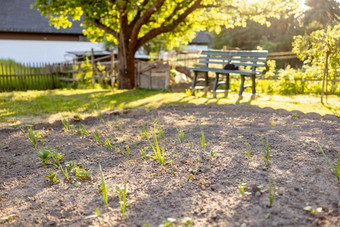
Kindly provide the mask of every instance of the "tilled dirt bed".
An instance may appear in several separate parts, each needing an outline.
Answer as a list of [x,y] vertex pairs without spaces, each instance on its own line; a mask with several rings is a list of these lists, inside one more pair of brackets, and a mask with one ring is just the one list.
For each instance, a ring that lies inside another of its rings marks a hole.
[[[295,111],[276,110],[244,105],[189,105],[183,106],[169,106],[149,111],[141,110],[107,113],[102,120],[93,117],[78,121],[70,120],[75,129],[64,131],[61,122],[37,124],[32,128],[41,135],[35,149],[29,140],[27,131],[4,129],[0,131],[0,225],[29,226],[158,226],[162,223],[167,226],[210,226],[340,226],[340,185],[319,148],[318,143],[335,167],[337,163],[337,154],[340,150],[340,119],[333,115],[320,116],[314,113],[305,114]],[[43,147],[53,149],[65,156],[62,165],[66,169],[66,162],[73,160],[92,174],[92,179],[79,180],[71,170],[68,170],[70,181],[66,181],[61,171],[54,164],[42,165],[36,151]],[[143,159],[141,152],[153,154],[149,143],[140,131],[148,130],[151,143],[154,124],[157,120],[157,141],[165,153],[165,162],[171,162],[161,166],[158,162],[147,156]],[[116,193],[116,185],[123,189],[125,179],[127,183],[127,205],[124,219],[122,217],[119,200]],[[101,165],[106,183],[110,188],[108,194],[108,206],[104,205],[103,196],[99,190],[101,183],[99,164]],[[265,165],[262,138],[265,146],[267,135],[270,154],[269,165]],[[51,171],[55,171],[60,182],[53,184],[45,176]],[[274,202],[268,207],[270,196],[269,183],[275,184]],[[80,122],[87,130],[89,136],[80,136],[77,132]],[[95,141],[93,134],[96,130],[100,134],[101,142]],[[247,157],[246,141],[251,147],[250,162]],[[204,132],[206,147],[202,148],[201,127]],[[180,128],[184,134],[184,142],[180,144],[179,133]],[[112,143],[112,150],[105,145],[105,137]],[[158,125],[162,127],[165,139],[161,138]],[[240,188],[240,182],[245,188],[243,197]],[[95,208],[100,212],[95,216]],[[130,150],[127,156],[128,146]]]

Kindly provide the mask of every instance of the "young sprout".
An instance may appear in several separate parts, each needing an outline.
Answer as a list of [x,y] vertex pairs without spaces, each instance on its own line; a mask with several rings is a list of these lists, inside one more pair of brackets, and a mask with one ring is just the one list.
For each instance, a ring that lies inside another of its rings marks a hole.
[[158,129],[159,131],[159,133],[162,139],[164,139],[165,138],[162,127],[161,126],[160,124]]
[[99,167],[101,178],[101,186],[99,190],[102,192],[104,203],[107,207],[108,204],[108,197],[107,195],[109,188],[106,184],[104,178],[101,166],[99,163]]
[[77,164],[75,160],[71,160],[73,161],[69,161],[65,163],[66,167],[72,170],[75,169]]
[[41,149],[37,151],[38,155],[38,156],[41,160],[41,162],[43,165],[47,165],[49,161],[49,159],[51,155],[50,150],[46,148],[41,148]]
[[[154,147],[148,137],[148,132],[147,134],[145,130],[145,135],[151,147],[154,152],[155,156],[149,156],[155,159],[159,161],[160,165],[163,165],[164,161],[164,150],[159,148],[156,131],[157,121],[154,126],[153,138],[155,146]],[[161,152],[162,150],[162,154]]]
[[264,145],[263,139],[261,136],[261,140],[264,152],[264,160],[266,165],[268,166],[269,164],[269,160],[270,154],[269,149],[268,134],[266,137],[266,145]]
[[98,132],[96,128],[95,131],[93,135],[95,140],[100,144],[101,142],[101,140],[99,132]]
[[62,118],[62,123],[64,132],[65,131],[67,131],[71,129],[71,126],[69,120],[65,118]]
[[269,181],[269,202],[268,207],[271,207],[274,201],[274,197],[276,192],[275,180],[271,181],[270,179]]
[[146,150],[145,152],[142,148],[140,151],[140,153],[144,161],[146,158]]
[[125,216],[125,210],[127,203],[126,198],[127,190],[126,183],[127,183],[125,179],[124,183],[124,187],[123,190],[121,189],[117,186],[116,187],[116,193],[119,199],[120,208],[121,208],[122,217],[124,218]]
[[63,161],[64,160],[64,156],[62,154],[58,153],[55,151],[48,150],[50,151],[51,158],[52,156],[53,163],[55,166],[59,168],[61,166],[60,161]]
[[119,148],[118,148],[116,143],[114,143],[115,151],[118,155],[120,152]]
[[111,150],[112,150],[112,146],[108,138],[105,138],[105,145]]
[[180,143],[183,144],[184,140],[184,133],[182,129],[178,129],[178,135]]
[[130,150],[129,145],[126,145],[125,149],[126,151],[126,156],[129,157]]
[[81,169],[78,167],[76,168],[75,169],[75,173],[78,179],[82,180],[86,180],[89,179],[89,176],[86,170],[87,169]]
[[83,124],[79,124],[79,126],[77,132],[79,135],[84,136],[84,137],[88,135],[88,133],[84,125]]
[[48,175],[44,176],[49,179],[51,183],[55,184],[56,183],[60,180],[57,179],[57,174],[52,171],[50,171]]
[[118,130],[122,131],[122,127],[118,118],[118,116],[116,116],[115,124],[115,128],[120,129]]
[[206,145],[204,133],[203,127],[201,127],[201,139],[200,140],[203,151],[205,151]]
[[211,159],[213,159],[215,154],[216,154],[216,151],[211,151],[210,153]]
[[69,182],[69,178],[67,168],[64,169],[61,164],[60,167],[59,167],[62,172],[64,176],[67,181],[68,182]]
[[246,195],[245,190],[247,188],[246,184],[241,182],[241,180],[239,180],[239,189],[240,191],[242,196],[245,196]]
[[192,148],[193,147],[193,143],[191,142],[189,142],[189,147]]
[[332,171],[335,175],[337,179],[339,184],[340,184],[340,153],[338,150],[337,161],[337,166],[334,166],[330,161],[324,152],[321,146],[320,145],[319,143],[318,145],[320,149],[320,150],[325,158]]
[[35,133],[32,128],[31,126],[28,130],[28,137],[34,148],[38,147],[37,146],[37,142]]
[[246,141],[245,142],[247,154],[247,157],[249,163],[251,160],[251,148],[250,144]]

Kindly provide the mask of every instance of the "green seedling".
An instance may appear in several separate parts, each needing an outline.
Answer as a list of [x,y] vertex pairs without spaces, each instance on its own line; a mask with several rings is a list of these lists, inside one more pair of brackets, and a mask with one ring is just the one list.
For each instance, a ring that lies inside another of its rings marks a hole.
[[115,152],[118,154],[120,153],[120,151],[116,143],[114,143]]
[[52,171],[50,171],[48,175],[44,176],[49,179],[51,183],[55,184],[56,183],[60,180],[57,179],[57,174]]
[[127,204],[126,198],[127,190],[126,183],[127,183],[125,179],[124,184],[124,186],[123,190],[121,189],[117,186],[116,187],[116,193],[119,199],[119,201],[121,212],[123,219],[125,216],[125,211]]
[[98,117],[101,123],[105,123],[104,118],[103,120],[99,107],[97,102],[96,104],[96,108],[98,113]]
[[171,170],[173,175],[176,176],[176,174],[174,170],[173,169]]
[[48,165],[49,163],[49,159],[51,156],[50,150],[46,148],[41,148],[41,149],[37,151],[38,155],[38,156],[41,160],[41,163],[44,165]]
[[321,207],[315,208],[314,208],[310,206],[306,206],[305,208],[304,206],[304,210],[309,211],[312,215],[316,215],[314,214],[318,213],[322,212],[322,208]]
[[64,160],[64,156],[62,154],[55,152],[57,151],[51,151],[50,149],[50,152],[53,162],[54,165],[59,168],[61,166],[60,162]]
[[86,180],[90,178],[86,170],[87,169],[80,169],[78,166],[76,169],[75,167],[75,171],[76,177],[80,180]]
[[69,120],[65,118],[62,118],[62,123],[64,132],[65,131],[67,131],[71,129],[71,126]]
[[99,132],[98,132],[96,128],[95,131],[93,135],[95,140],[100,144],[101,142],[101,140]]
[[245,190],[247,188],[246,183],[242,183],[240,179],[239,182],[239,189],[240,191],[242,196],[245,196],[246,195]]
[[37,146],[37,142],[36,135],[31,126],[28,130],[28,137],[34,148],[38,147]]
[[201,128],[201,139],[200,140],[203,151],[205,151],[206,145],[204,131],[202,126]]
[[158,129],[159,131],[159,133],[162,139],[164,139],[165,138],[162,127],[161,126],[160,124]]
[[245,142],[247,154],[247,158],[250,163],[251,157],[251,148],[250,144],[246,141]]
[[[149,156],[152,158],[159,161],[160,165],[163,165],[164,161],[165,163],[164,156],[164,149],[161,150],[158,143],[156,131],[157,121],[154,126],[153,138],[155,146],[152,144],[148,137],[148,134],[145,130],[145,135],[155,155],[156,156]],[[162,154],[161,152],[162,150]]]
[[112,146],[108,138],[105,138],[105,145],[111,150],[112,150]]
[[263,138],[261,138],[261,140],[264,152],[264,159],[265,163],[268,167],[269,163],[269,159],[270,155],[269,147],[268,136],[267,134],[266,141],[266,145],[264,145]]
[[176,219],[172,218],[167,218],[167,220],[162,222],[163,223],[158,226],[161,227],[175,227],[174,221],[175,223],[176,221]]
[[109,189],[109,187],[107,186],[105,181],[104,178],[101,166],[99,163],[99,167],[101,178],[101,186],[99,190],[102,192],[104,203],[107,207],[108,203],[108,194],[107,196]]
[[130,150],[129,145],[126,145],[125,149],[126,151],[126,156],[129,157]]
[[146,150],[145,152],[142,148],[140,151],[140,153],[144,161],[146,158]]
[[192,148],[193,147],[193,143],[191,142],[189,142],[189,147]]
[[182,129],[178,129],[178,135],[180,143],[183,144],[184,140],[184,133]]
[[181,226],[184,227],[190,227],[194,226],[194,223],[192,218],[190,217],[185,217],[181,219]]
[[217,153],[215,151],[211,151],[210,153],[211,159],[213,159],[215,154]]
[[298,116],[298,114],[297,113],[293,113],[292,116],[292,118],[297,118]]
[[65,163],[65,166],[71,170],[75,169],[77,165],[76,161],[72,160],[73,161],[69,161]]
[[64,169],[61,164],[59,167],[62,172],[64,176],[67,181],[68,182],[69,182],[69,178],[67,168]]
[[269,180],[269,204],[266,206],[271,207],[274,201],[274,198],[276,191],[275,181],[273,180],[274,181]]
[[338,161],[337,166],[334,166],[330,161],[324,152],[321,146],[320,145],[319,143],[318,145],[320,149],[320,150],[325,158],[332,171],[335,175],[337,179],[339,184],[340,184],[340,153],[338,150],[337,161]]
[[81,115],[77,114],[73,116],[74,120],[78,121],[82,119]]
[[122,131],[122,125],[121,125],[119,120],[117,115],[116,117],[115,124],[115,128],[120,129],[118,130]]
[[79,124],[79,126],[77,132],[79,135],[84,136],[84,137],[88,135],[88,133],[84,125],[83,124]]

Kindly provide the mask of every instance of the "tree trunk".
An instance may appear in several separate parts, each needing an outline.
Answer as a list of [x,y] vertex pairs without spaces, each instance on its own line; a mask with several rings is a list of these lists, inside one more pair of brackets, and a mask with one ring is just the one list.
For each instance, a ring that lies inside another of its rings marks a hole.
[[129,47],[129,43],[128,39],[124,39],[123,35],[120,37],[123,37],[119,40],[118,55],[118,62],[119,60],[118,67],[118,89],[131,89],[135,88],[135,59],[134,57],[135,53],[130,46],[130,49]]

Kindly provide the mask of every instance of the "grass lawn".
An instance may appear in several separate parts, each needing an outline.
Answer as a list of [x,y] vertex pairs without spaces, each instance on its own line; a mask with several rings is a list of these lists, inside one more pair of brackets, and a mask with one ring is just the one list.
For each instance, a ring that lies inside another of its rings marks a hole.
[[22,92],[10,92],[0,93],[0,127],[34,123],[42,121],[53,121],[62,117],[60,115],[72,117],[77,114],[83,117],[91,115],[96,115],[100,111],[125,109],[146,108],[144,109],[156,108],[162,105],[185,105],[186,103],[205,104],[211,103],[224,104],[239,104],[256,105],[262,107],[271,107],[275,109],[281,108],[289,110],[298,110],[304,112],[316,112],[322,115],[329,114],[334,114],[340,116],[340,96],[329,96],[326,105],[320,104],[320,96],[316,95],[276,95],[260,94],[256,100],[250,100],[250,96],[245,96],[242,101],[237,101],[237,94],[230,94],[228,98],[224,98],[222,94],[216,98],[212,98],[212,94],[208,94],[208,97],[203,97],[203,93],[193,96],[188,95],[185,93],[177,93],[165,91],[139,89],[131,90],[106,90],[102,89],[72,90],[65,90],[32,91]]

